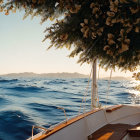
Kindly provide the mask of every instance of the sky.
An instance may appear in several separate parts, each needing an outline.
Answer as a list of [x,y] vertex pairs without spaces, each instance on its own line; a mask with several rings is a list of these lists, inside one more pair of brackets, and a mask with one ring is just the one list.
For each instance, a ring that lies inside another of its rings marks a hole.
[[[49,46],[49,40],[45,41],[47,42],[41,42],[44,38],[45,34],[42,32],[45,30],[46,26],[48,26],[52,23],[49,21],[45,22],[42,26],[40,23],[40,17],[35,17],[32,21],[30,17],[28,17],[24,20],[22,19],[24,14],[23,12],[18,12],[14,14],[12,12],[10,15],[6,16],[5,17],[4,13],[0,13],[0,74],[15,73],[27,72],[42,73],[47,73],[68,72],[72,73],[76,72],[89,75],[91,71],[91,65],[87,64],[83,64],[81,67],[81,65],[77,63],[78,57],[74,58],[69,58],[68,56],[70,52],[69,50],[63,49],[58,50],[54,49],[47,50],[47,46]],[[124,73],[122,73],[118,71],[114,72],[113,71],[113,76],[118,76],[131,77],[132,73],[128,72]],[[108,77],[110,73],[110,71],[105,72],[103,69],[100,69],[100,77]]]

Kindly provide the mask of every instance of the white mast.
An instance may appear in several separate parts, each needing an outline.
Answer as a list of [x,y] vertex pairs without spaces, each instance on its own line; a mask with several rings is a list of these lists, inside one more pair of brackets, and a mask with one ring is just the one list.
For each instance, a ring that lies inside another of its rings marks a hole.
[[91,107],[92,109],[97,107],[97,86],[96,79],[97,79],[96,76],[97,71],[96,73],[97,62],[96,61],[98,60],[94,59],[92,66],[92,84],[91,97]]

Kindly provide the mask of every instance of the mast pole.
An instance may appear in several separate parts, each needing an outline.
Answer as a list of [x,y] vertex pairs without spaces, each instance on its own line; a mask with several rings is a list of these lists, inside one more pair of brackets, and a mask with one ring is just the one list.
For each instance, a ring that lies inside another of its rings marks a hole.
[[92,65],[92,88],[91,93],[92,91],[91,96],[91,107],[92,109],[97,107],[97,80],[96,82],[97,78],[96,76],[97,74],[96,75],[97,71],[96,68],[97,70],[97,61],[95,58]]

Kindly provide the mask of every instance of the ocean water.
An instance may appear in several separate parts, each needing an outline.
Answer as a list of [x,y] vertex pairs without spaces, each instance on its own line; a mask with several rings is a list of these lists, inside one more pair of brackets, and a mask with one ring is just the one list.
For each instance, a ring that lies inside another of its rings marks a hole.
[[[1,77],[0,80],[0,140],[24,140],[31,136],[32,125],[36,125],[48,128],[49,127],[58,123],[61,121],[65,120],[64,112],[57,107],[63,107],[66,112],[67,118],[71,118],[73,116],[78,115],[79,111],[82,112],[90,110],[90,106],[91,100],[90,101],[91,85],[91,81],[85,78],[79,79],[67,79],[45,78],[15,78]],[[100,102],[101,106],[107,105],[120,104],[139,104],[140,100],[139,93],[132,88],[136,84],[134,81],[112,80],[108,91],[108,80],[98,80],[98,90]],[[82,103],[83,96],[86,100],[86,103]],[[35,130],[35,133],[39,131],[40,130]]]

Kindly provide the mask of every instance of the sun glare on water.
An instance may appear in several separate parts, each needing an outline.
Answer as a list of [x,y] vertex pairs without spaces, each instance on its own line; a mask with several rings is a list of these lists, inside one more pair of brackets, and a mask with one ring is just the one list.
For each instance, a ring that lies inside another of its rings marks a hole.
[[129,85],[128,83],[129,89],[128,91],[131,95],[131,100],[132,102],[130,103],[135,104],[140,104],[140,91],[135,88],[138,86],[140,86],[140,81],[132,80],[133,81],[130,81]]

